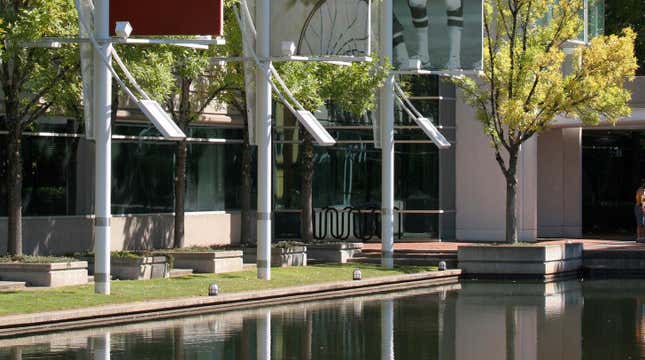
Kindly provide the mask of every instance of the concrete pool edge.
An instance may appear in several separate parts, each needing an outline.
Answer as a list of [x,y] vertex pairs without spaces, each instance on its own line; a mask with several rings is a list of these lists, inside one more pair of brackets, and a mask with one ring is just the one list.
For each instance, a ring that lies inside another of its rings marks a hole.
[[311,285],[225,294],[214,297],[207,296],[105,305],[93,307],[56,311],[0,316],[0,338],[15,337],[40,333],[77,329],[185,316],[237,309],[290,303],[304,301],[342,297],[372,293],[377,293],[419,287],[436,286],[454,283],[458,283],[461,269],[369,278],[359,281],[330,282]]

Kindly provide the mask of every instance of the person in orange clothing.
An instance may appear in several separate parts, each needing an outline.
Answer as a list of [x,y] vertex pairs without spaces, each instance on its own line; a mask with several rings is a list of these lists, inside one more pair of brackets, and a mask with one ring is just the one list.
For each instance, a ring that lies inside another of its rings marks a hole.
[[645,241],[645,213],[644,215],[645,207],[645,181],[641,181],[640,187],[636,190],[635,197],[634,213],[636,221],[636,241],[639,242]]

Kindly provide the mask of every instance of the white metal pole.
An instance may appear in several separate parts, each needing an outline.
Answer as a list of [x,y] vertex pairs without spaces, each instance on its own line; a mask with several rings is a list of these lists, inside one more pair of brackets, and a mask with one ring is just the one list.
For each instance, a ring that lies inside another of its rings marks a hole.
[[395,358],[394,353],[394,305],[393,300],[384,300],[381,306],[381,360],[392,360]]
[[[394,202],[394,83],[394,73],[389,73],[380,92],[379,102],[381,137],[382,169],[381,174],[382,181],[381,204],[381,214],[382,266],[389,268],[393,267]],[[387,60],[392,61],[393,50],[392,43],[393,9],[392,0],[383,0],[381,10],[380,36],[381,58],[382,63]]]
[[102,55],[111,61],[111,45],[109,41],[109,0],[95,0],[95,37],[101,46],[100,50],[96,49],[94,56],[94,80],[93,85],[94,103],[93,112],[95,131],[95,220],[94,224],[95,236],[95,293],[110,295],[110,230],[111,208],[111,106],[111,88],[112,80],[110,72],[106,64],[101,59]]
[[256,49],[257,54],[263,66],[257,67],[256,80],[257,91],[256,95],[256,113],[258,153],[258,177],[257,226],[257,275],[258,279],[270,280],[271,276],[270,266],[271,262],[271,237],[272,171],[271,110],[270,59],[270,0],[257,0],[256,5],[257,32]]
[[271,360],[271,311],[267,311],[266,313],[259,315],[257,320],[256,337],[256,358],[259,360]]

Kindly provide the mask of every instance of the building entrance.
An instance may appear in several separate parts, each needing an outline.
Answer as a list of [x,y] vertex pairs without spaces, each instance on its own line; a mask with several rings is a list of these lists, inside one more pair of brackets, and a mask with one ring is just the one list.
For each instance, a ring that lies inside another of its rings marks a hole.
[[583,234],[587,237],[599,237],[632,240],[635,232],[635,222],[633,212],[634,194],[641,180],[645,178],[645,130],[583,130],[582,161],[582,188]]

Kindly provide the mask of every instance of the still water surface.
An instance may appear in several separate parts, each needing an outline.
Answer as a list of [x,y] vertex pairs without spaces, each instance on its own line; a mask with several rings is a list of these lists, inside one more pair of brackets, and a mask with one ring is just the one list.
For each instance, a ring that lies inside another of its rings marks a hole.
[[460,285],[368,296],[228,312],[204,316],[12,339],[0,340],[0,359],[363,359],[527,359],[645,359],[645,280],[600,280],[581,282],[575,280],[548,284],[516,283],[464,282]]

